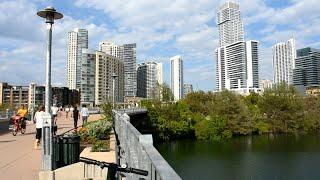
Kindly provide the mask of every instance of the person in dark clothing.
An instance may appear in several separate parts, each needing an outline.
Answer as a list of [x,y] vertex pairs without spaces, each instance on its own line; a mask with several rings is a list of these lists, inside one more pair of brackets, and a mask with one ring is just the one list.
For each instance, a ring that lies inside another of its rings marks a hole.
[[73,113],[74,125],[75,132],[77,129],[76,130],[77,127],[77,123],[80,116],[79,109],[78,111],[77,107],[74,107]]

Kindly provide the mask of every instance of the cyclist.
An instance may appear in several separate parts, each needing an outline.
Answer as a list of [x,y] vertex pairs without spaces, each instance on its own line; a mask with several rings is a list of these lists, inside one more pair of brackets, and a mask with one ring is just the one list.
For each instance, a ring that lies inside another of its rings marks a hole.
[[19,124],[20,122],[23,127],[25,124],[25,122],[26,116],[28,112],[27,108],[23,105],[21,105],[21,106],[18,110],[17,114],[20,118],[20,121]]

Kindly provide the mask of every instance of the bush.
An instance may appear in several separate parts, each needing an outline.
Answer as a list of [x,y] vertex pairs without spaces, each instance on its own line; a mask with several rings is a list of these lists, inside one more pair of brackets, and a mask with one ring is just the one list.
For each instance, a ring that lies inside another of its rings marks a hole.
[[96,140],[104,140],[109,139],[111,133],[112,127],[112,123],[107,120],[104,119],[102,120],[95,121],[85,124],[83,128],[81,128],[79,132],[78,132],[81,138],[81,140],[90,144],[94,142],[96,142]]
[[109,141],[101,140],[99,140],[95,142],[92,147],[91,152],[105,152],[110,150],[110,146],[109,148],[110,144]]

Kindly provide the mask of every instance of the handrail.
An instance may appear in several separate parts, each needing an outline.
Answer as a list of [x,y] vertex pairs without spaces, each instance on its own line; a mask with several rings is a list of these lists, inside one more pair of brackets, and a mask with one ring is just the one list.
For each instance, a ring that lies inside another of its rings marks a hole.
[[[130,122],[130,117],[127,115],[134,114],[144,113],[148,110],[139,108],[140,109],[129,109],[113,110],[114,126],[115,132],[118,137],[119,141],[117,150],[119,159],[121,164],[127,164],[131,167],[148,170],[149,174],[147,179],[153,180],[154,179],[161,179],[165,180],[168,179],[179,180],[181,179],[171,166],[170,166],[153,145],[152,135],[142,135]],[[130,174],[126,174],[126,179],[139,179],[139,175]]]

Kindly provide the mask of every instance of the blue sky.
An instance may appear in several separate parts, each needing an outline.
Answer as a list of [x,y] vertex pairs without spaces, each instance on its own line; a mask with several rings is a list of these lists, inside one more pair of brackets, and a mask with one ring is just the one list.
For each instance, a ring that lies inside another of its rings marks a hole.
[[[47,6],[51,5],[64,14],[64,18],[54,23],[53,42],[53,84],[59,86],[66,86],[67,32],[77,27],[89,29],[89,47],[97,50],[99,41],[108,40],[113,41],[119,44],[137,42],[137,63],[152,60],[164,63],[164,73],[165,81],[169,84],[169,57],[180,54],[184,61],[184,82],[193,84],[195,89],[210,90],[215,90],[215,61],[213,52],[218,45],[218,34],[215,20],[218,7],[226,1],[220,0],[123,0],[116,1],[96,0],[0,0],[0,81],[6,81],[17,85],[21,84],[26,85],[32,82],[44,85],[45,51],[45,24],[43,20],[35,15],[37,11]],[[272,45],[278,42],[285,41],[294,35],[297,42],[297,49],[309,46],[320,49],[320,9],[318,0],[234,0],[239,3],[243,20],[246,40],[258,40],[260,44],[260,78],[272,79],[272,58],[271,49]]]

